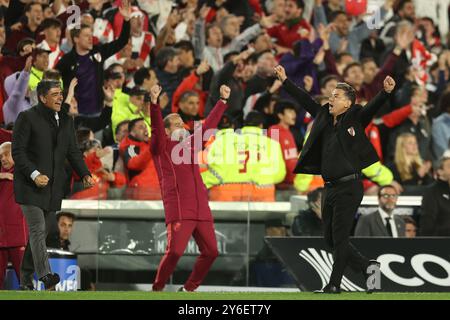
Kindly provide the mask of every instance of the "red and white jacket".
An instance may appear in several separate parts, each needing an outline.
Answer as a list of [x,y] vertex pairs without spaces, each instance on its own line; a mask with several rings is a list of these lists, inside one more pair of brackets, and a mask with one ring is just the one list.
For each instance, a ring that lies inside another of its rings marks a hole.
[[64,53],[60,48],[59,44],[53,47],[50,47],[47,41],[45,40],[44,40],[38,44],[37,47],[42,49],[52,51],[49,55],[49,63],[48,67],[49,69],[53,69],[64,54]]
[[132,42],[132,52],[138,52],[139,54],[138,58],[140,58],[144,63],[145,68],[150,66],[150,58],[149,60],[151,50],[155,45],[155,37],[149,32],[143,32],[142,31],[141,36],[137,37],[131,36]]
[[94,29],[93,38],[94,44],[103,44],[112,42],[114,39],[114,33],[113,28],[111,24],[108,20],[100,18],[96,18],[94,24],[93,31]]

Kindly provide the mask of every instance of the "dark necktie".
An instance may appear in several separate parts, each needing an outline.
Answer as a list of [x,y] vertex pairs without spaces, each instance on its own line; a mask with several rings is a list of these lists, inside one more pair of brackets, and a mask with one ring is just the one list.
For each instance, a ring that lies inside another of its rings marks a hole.
[[390,222],[391,218],[387,217],[385,218],[386,222],[386,226],[387,232],[390,237],[393,237],[393,235]]

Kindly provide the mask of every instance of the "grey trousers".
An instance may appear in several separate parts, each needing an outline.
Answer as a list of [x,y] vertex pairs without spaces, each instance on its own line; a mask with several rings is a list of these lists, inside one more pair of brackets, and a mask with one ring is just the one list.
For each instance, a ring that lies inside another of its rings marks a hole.
[[49,231],[53,228],[56,223],[56,219],[55,212],[49,212],[35,206],[29,205],[21,205],[22,211],[26,219],[29,231],[29,239],[24,253],[20,273],[20,285],[32,285],[34,271],[36,272],[39,279],[48,274],[51,273],[46,244],[46,238]]

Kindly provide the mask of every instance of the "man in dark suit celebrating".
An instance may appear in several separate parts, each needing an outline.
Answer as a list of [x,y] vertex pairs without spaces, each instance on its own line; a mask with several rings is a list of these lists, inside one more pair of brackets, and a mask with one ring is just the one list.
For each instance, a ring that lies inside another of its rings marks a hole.
[[405,237],[405,222],[402,217],[393,214],[398,198],[398,193],[396,188],[391,185],[387,185],[380,187],[378,195],[379,209],[366,215],[362,215],[359,219],[355,231],[355,237],[391,237],[395,238],[400,237]]
[[77,145],[74,128],[73,119],[61,111],[62,97],[60,82],[52,80],[45,80],[38,83],[37,90],[39,101],[36,106],[20,113],[14,126],[12,146],[12,155],[16,165],[14,177],[14,190],[16,202],[20,204],[29,228],[29,239],[22,262],[20,280],[22,290],[33,290],[32,278],[35,270],[46,290],[52,290],[60,280],[58,274],[51,273],[45,241],[51,217],[54,217],[54,212],[60,209],[64,191],[65,174],[64,165],[66,157],[75,171],[83,179],[84,187],[91,187],[94,182],[84,162],[83,157]]
[[389,76],[384,81],[384,89],[364,107],[355,104],[356,98],[356,92],[351,86],[345,83],[339,83],[333,91],[328,103],[323,107],[319,104],[306,92],[287,79],[283,66],[277,66],[274,73],[283,83],[283,88],[303,107],[315,118],[310,134],[303,148],[294,172],[310,174],[321,174],[325,182],[325,189],[322,202],[322,217],[324,224],[324,237],[326,242],[333,250],[334,261],[333,268],[329,282],[319,293],[340,293],[340,286],[345,268],[349,265],[356,270],[360,270],[367,278],[368,274],[368,267],[372,265],[380,266],[376,260],[369,260],[358,252],[349,241],[355,215],[363,197],[363,187],[361,179],[361,170],[378,161],[378,156],[365,134],[364,129],[370,122],[379,108],[388,100],[389,95],[395,87],[395,81]]

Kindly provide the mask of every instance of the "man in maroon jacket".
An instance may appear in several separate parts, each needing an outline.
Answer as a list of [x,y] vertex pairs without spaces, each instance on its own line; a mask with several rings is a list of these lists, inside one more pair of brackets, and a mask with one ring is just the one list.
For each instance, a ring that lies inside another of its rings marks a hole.
[[201,151],[203,143],[207,141],[207,130],[215,129],[227,107],[226,103],[231,91],[227,86],[221,85],[220,90],[220,99],[203,124],[196,127],[192,135],[184,128],[184,124],[179,114],[170,114],[163,120],[160,106],[157,104],[162,88],[156,84],[151,90],[151,124],[152,128],[151,149],[159,179],[164,207],[168,242],[165,254],[160,263],[153,286],[153,291],[161,291],[170,276],[173,272],[179,259],[182,255],[192,234],[201,252],[196,262],[189,278],[179,291],[193,291],[200,285],[218,254],[212,215],[208,203],[208,194],[200,174],[197,158],[197,154]]
[[5,142],[0,145],[0,160],[1,164],[0,173],[0,289],[3,289],[4,278],[8,261],[12,261],[11,262],[19,280],[20,267],[27,242],[28,229],[20,207],[15,200],[13,186],[13,182],[14,162],[11,155],[11,142]]

